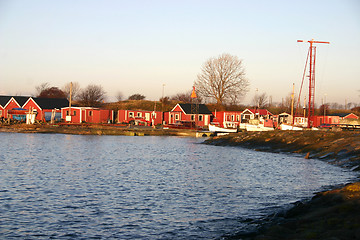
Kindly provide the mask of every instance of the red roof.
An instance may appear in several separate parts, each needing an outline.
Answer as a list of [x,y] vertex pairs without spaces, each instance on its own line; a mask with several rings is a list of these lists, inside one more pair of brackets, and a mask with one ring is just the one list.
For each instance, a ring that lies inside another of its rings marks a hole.
[[273,115],[272,113],[265,109],[245,109],[244,111],[248,110],[254,114],[258,113],[260,115]]

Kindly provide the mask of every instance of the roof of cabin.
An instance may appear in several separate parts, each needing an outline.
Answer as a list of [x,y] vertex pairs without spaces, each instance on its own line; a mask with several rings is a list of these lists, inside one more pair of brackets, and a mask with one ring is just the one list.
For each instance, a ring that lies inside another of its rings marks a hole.
[[[69,105],[68,99],[64,98],[40,98],[32,97],[33,100],[38,104],[41,109],[52,109],[56,108],[60,109],[61,108]],[[0,105],[4,107],[10,100],[13,97],[16,101],[21,107],[31,98],[27,96],[6,96],[2,95],[1,97],[0,95]]]
[[4,107],[8,102],[11,98],[11,96],[0,96],[0,105]]
[[0,95],[0,105],[4,107],[5,107],[5,106],[9,101],[12,97],[14,98],[17,103],[21,106],[29,99],[29,97],[23,96],[6,96],[2,95],[1,97]]
[[69,106],[69,101],[65,98],[35,98],[34,96],[33,100],[43,109],[56,109],[54,108],[60,109],[64,107]]
[[334,114],[329,114],[329,116],[338,116],[343,118],[349,115],[354,114],[352,115],[358,116],[356,114],[352,113],[332,113]]
[[196,104],[184,103],[180,103],[179,105],[183,110],[186,114],[195,114],[191,112],[192,106],[195,107],[199,106],[198,107],[198,111],[197,114],[212,114],[212,113],[207,107],[205,104]]
[[273,115],[272,113],[265,109],[246,109],[242,112],[245,112],[247,110],[254,114],[258,113],[260,115]]

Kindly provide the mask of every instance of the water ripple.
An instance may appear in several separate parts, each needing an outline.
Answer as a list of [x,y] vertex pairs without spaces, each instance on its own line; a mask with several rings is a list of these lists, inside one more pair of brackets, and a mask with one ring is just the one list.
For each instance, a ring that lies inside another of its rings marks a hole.
[[256,220],[302,198],[312,196],[313,192],[321,190],[331,185],[345,182],[355,177],[354,173],[314,160],[308,160],[281,154],[263,153],[232,147],[220,147],[198,144],[200,140],[191,138],[161,137],[85,136],[50,134],[32,134],[0,133],[4,143],[0,146],[0,183],[0,239],[214,239],[233,232],[250,230],[256,224]]

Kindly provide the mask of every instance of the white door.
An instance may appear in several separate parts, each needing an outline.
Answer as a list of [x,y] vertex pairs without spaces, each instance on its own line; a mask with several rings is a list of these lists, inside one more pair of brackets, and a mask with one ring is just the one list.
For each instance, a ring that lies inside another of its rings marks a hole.
[[150,121],[150,113],[145,113],[145,119],[146,121]]

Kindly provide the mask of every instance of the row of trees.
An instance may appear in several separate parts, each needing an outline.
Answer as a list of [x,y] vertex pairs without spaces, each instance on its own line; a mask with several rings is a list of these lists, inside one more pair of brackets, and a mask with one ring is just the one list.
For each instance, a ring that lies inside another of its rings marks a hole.
[[[86,106],[97,107],[101,106],[104,102],[106,98],[106,93],[101,85],[91,84],[81,90],[79,83],[76,82],[72,83],[68,83],[61,89],[57,87],[51,86],[48,82],[43,83],[36,87],[36,91],[35,95],[38,97],[47,98],[65,98],[70,99],[70,88],[71,90],[71,96],[73,101],[76,101],[77,104],[81,106]],[[128,100],[144,100],[145,96],[141,94],[134,94],[130,96],[129,95]],[[123,95],[119,91],[116,97],[118,101],[122,101]]]
[[53,87],[48,83],[44,83],[36,87],[36,96],[46,98],[65,98],[69,99],[70,95],[70,88],[71,92],[72,100],[76,101],[79,105],[84,106],[91,106],[96,107],[101,106],[104,101],[106,97],[106,93],[101,85],[90,84],[86,88],[81,89],[79,84],[75,82],[76,83],[68,83],[61,89],[57,87]]
[[[235,56],[224,53],[224,54],[208,59],[202,66],[196,80],[194,82],[197,94],[197,102],[208,103],[216,103],[217,106],[230,106],[239,105],[240,100],[246,95],[249,90],[249,82],[246,76],[242,60]],[[81,89],[78,83],[73,83],[72,88],[72,99],[76,100],[80,104],[86,106],[99,106],[106,98],[105,92],[100,85],[89,85],[85,88]],[[265,93],[254,96],[252,103],[253,107],[263,108],[276,107],[283,109],[288,112],[291,105],[291,94],[285,97],[281,103],[276,104],[272,103],[271,98]],[[69,98],[70,90],[70,83],[65,85],[62,89],[55,87],[50,87],[49,83],[44,83],[36,88],[38,97],[65,97]],[[159,100],[163,103],[169,102],[171,100],[188,103],[193,101],[190,97],[191,91],[180,93],[170,97],[163,97]],[[128,100],[144,100],[145,96],[137,93],[128,97]],[[123,100],[123,94],[119,91],[116,96],[118,102]],[[295,97],[294,106],[302,106],[296,102],[297,98]],[[324,105],[324,108],[329,107]]]

